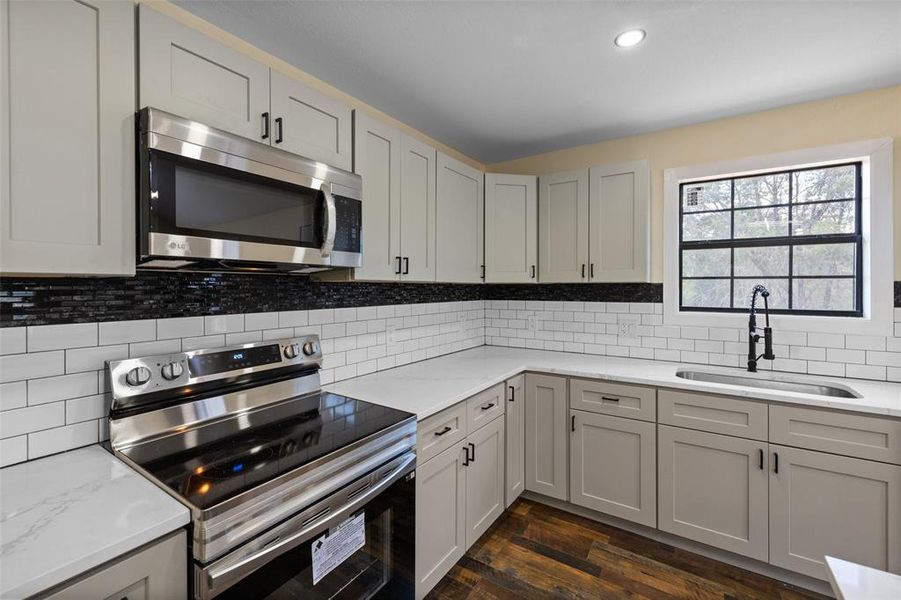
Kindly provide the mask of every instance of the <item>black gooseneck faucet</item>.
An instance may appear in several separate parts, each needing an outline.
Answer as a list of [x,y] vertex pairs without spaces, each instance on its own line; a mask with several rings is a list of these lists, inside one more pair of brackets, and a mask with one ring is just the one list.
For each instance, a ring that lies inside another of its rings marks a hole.
[[[753,288],[752,293],[749,320],[749,339],[747,369],[750,372],[757,372],[757,361],[761,358],[768,360],[775,359],[772,343],[772,330],[769,323],[768,298],[770,294],[764,286],[758,284]],[[760,339],[760,335],[756,333],[759,329],[756,324],[756,301],[758,294],[764,299],[765,325],[763,328],[764,334],[764,352],[760,355],[756,355],[756,344]]]

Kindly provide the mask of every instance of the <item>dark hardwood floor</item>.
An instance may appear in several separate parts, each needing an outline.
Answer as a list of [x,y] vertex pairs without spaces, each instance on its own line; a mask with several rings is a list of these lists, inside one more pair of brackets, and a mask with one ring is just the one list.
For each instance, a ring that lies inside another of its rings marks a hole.
[[589,599],[648,599],[677,598],[698,600],[779,599],[784,600],[823,599],[820,595],[610,526],[587,519],[532,501],[519,499],[468,552],[428,596],[429,600],[475,598],[520,600],[554,598]]

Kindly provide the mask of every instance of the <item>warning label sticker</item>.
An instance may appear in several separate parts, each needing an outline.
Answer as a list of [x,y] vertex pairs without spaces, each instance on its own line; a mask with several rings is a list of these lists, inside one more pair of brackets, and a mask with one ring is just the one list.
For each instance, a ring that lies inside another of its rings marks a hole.
[[314,586],[324,577],[348,558],[355,552],[365,545],[365,517],[363,511],[361,513],[339,525],[337,529],[313,541],[312,546],[313,582]]

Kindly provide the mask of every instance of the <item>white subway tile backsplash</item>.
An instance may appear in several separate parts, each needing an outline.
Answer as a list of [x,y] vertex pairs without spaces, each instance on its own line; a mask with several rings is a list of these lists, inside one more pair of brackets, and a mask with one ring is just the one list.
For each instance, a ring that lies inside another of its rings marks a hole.
[[885,336],[867,335],[849,335],[845,335],[845,347],[849,349],[858,349],[880,351],[886,350],[886,340]]
[[34,352],[91,346],[96,346],[98,342],[98,323],[75,323],[73,324],[37,326],[27,327],[27,344],[28,352]]
[[90,420],[95,420],[103,418],[107,416],[109,409],[110,399],[107,394],[98,394],[96,395],[66,400],[65,405],[65,418],[66,424],[70,424]]
[[873,351],[867,351],[866,356],[866,363],[872,365],[897,367],[901,367],[901,353]]
[[[250,313],[245,315],[245,330],[252,331],[277,328],[279,324],[280,313],[276,312],[263,312],[259,313]],[[307,312],[305,311],[290,311],[293,312]]]
[[309,311],[301,310],[295,311],[285,311],[277,313],[278,314],[277,325],[271,325],[270,328],[279,328],[305,326],[310,325],[310,316]]
[[811,346],[831,348],[844,348],[845,344],[844,335],[840,334],[820,333],[807,333],[807,345]]
[[860,350],[833,349],[831,348],[827,350],[826,359],[830,362],[840,362],[847,363],[864,364],[866,361],[866,355],[864,351]]
[[225,334],[225,341],[226,345],[233,345],[260,342],[262,341],[262,331],[245,331],[247,332],[231,333]]
[[136,320],[99,323],[99,345],[109,345],[127,343],[152,341],[157,339],[157,321],[152,320]]
[[846,376],[849,377],[879,380],[886,380],[887,376],[886,366],[863,365],[855,364],[846,364]]
[[0,383],[57,375],[65,373],[65,352],[61,350],[24,354],[17,354],[0,356]]
[[21,436],[0,440],[0,467],[4,467],[13,464],[27,460],[27,451],[28,447],[26,434]]
[[181,351],[181,339],[168,339],[155,341],[133,343],[129,344],[129,357],[133,358],[147,356],[162,354],[176,353]]
[[790,351],[790,357],[794,359],[805,360],[822,361],[826,361],[826,349],[824,348],[799,346],[791,346]]
[[27,381],[28,399],[29,405],[35,405],[58,401],[76,397],[93,395],[99,393],[99,384],[96,372],[88,371],[81,373],[45,378],[34,379]]
[[47,404],[4,411],[0,423],[0,438],[6,438],[21,435],[51,427],[62,426],[65,422],[65,403],[57,402]]
[[27,348],[26,343],[26,327],[7,327],[5,328],[0,328],[0,355],[25,353]]
[[244,314],[231,314],[229,315],[213,315],[204,317],[204,334],[209,335],[233,333],[244,331]]
[[196,317],[168,318],[157,320],[157,338],[161,340],[166,339],[170,339],[203,336],[204,332],[204,317]]
[[99,442],[99,429],[96,421],[87,421],[28,434],[28,460]]
[[94,371],[104,369],[106,361],[125,359],[129,357],[129,346],[125,344],[110,346],[100,346],[92,348],[76,349],[65,350],[65,373],[76,373],[86,371]]
[[27,381],[18,381],[16,382],[0,384],[0,411],[4,411],[24,407],[27,405]]
[[182,339],[182,351],[187,351],[201,349],[221,347],[225,345],[225,334],[218,334],[220,335],[201,336]]

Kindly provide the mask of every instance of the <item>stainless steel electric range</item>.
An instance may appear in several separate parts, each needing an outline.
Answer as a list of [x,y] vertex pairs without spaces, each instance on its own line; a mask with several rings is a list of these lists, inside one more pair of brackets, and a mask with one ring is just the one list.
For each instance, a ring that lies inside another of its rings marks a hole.
[[189,582],[193,599],[215,598],[412,598],[414,593],[415,446],[416,418],[410,414],[320,390],[319,370],[323,355],[316,335],[296,338],[108,362],[108,376],[113,398],[109,419],[111,451],[190,508],[193,528]]

